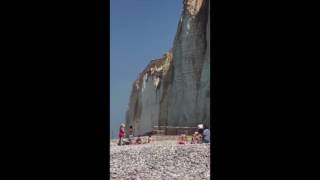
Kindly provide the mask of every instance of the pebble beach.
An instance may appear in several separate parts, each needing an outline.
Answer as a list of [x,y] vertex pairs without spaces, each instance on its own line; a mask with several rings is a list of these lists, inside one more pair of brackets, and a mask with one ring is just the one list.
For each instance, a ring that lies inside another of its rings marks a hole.
[[210,144],[193,144],[179,145],[176,140],[158,140],[148,144],[118,146],[114,141],[110,145],[110,179],[129,180],[129,179],[142,180],[146,179],[159,180],[157,179],[166,180],[174,180],[210,179]]

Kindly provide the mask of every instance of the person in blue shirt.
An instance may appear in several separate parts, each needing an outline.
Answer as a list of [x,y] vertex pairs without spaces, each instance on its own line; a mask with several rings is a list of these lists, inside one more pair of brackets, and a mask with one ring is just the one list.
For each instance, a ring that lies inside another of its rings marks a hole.
[[206,143],[210,143],[210,130],[205,126],[204,125],[203,138],[203,142]]

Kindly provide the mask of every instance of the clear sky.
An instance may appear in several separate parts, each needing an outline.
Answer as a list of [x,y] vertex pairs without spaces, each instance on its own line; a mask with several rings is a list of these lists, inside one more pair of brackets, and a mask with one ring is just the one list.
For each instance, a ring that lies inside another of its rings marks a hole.
[[110,3],[110,84],[110,118],[111,122],[110,127],[110,133],[114,132],[112,136],[116,137],[118,133],[118,127],[125,119],[125,114],[127,110],[133,81],[137,78],[139,73],[144,69],[149,62],[153,59],[159,58],[173,46],[174,37],[176,33],[179,20],[182,10],[182,0],[111,0]]

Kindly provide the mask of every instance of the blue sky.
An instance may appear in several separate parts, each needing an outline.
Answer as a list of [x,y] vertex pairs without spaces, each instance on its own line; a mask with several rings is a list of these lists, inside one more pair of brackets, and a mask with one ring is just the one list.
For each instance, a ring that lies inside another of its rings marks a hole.
[[137,78],[139,73],[144,69],[149,62],[153,59],[159,58],[173,46],[174,37],[176,33],[179,20],[182,10],[182,0],[111,0],[110,3],[110,121],[110,132],[113,132],[114,137],[116,136],[118,129],[120,123],[124,122],[127,109],[133,81]]

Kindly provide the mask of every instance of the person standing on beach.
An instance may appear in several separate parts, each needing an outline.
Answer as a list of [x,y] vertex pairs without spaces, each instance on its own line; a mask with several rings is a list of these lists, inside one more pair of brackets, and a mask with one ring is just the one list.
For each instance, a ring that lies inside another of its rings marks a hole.
[[125,137],[125,128],[124,130],[125,125],[123,123],[120,125],[119,136],[119,141],[118,145],[122,145],[123,138]]
[[133,138],[133,128],[134,127],[130,126],[128,131],[129,131],[128,135],[129,135],[128,139],[129,137],[129,144],[132,144]]

